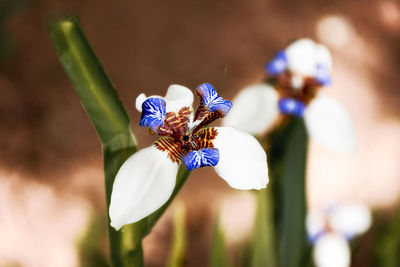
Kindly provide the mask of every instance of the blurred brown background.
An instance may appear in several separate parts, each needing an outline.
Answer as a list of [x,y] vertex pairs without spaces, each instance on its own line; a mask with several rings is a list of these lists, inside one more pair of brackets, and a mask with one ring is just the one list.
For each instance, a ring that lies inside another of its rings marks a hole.
[[[72,13],[77,14],[94,49],[118,91],[132,121],[132,127],[141,148],[148,145],[154,140],[137,123],[140,115],[134,108],[134,101],[139,93],[164,95],[169,84],[176,83],[193,88],[203,82],[209,82],[218,87],[225,99],[232,99],[243,86],[262,81],[265,75],[263,66],[275,53],[293,39],[307,37],[312,38],[328,46],[333,54],[333,85],[325,91],[342,101],[353,116],[359,136],[359,152],[353,157],[333,153],[311,142],[309,169],[309,197],[311,207],[323,206],[332,201],[354,199],[366,202],[378,208],[389,208],[397,201],[400,190],[400,167],[397,162],[400,157],[400,91],[399,87],[400,53],[400,6],[398,1],[346,1],[342,0],[296,1],[249,0],[191,1],[176,0],[166,1],[40,0],[36,1],[0,0],[0,260],[0,266],[78,266],[80,255],[76,246],[86,229],[92,215],[103,212],[105,207],[100,143],[68,79],[57,60],[47,32],[48,23],[54,19]],[[228,220],[234,234],[227,239],[234,242],[250,223],[254,204],[251,194],[232,190],[208,168],[195,171],[178,197],[185,203],[188,210],[189,233],[187,266],[206,266],[213,219],[221,205],[236,203],[246,215],[236,213],[228,207]],[[168,212],[146,241],[145,254],[149,266],[162,266],[165,261],[171,233],[171,216]]]

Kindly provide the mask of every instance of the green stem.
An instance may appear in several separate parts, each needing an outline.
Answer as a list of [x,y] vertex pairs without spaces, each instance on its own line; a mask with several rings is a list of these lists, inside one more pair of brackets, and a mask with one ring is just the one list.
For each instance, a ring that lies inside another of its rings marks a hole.
[[186,243],[187,238],[186,219],[186,208],[183,203],[178,203],[173,206],[174,221],[173,222],[174,226],[173,229],[173,233],[171,247],[168,258],[166,266],[169,267],[180,267],[185,266]]
[[306,239],[305,217],[306,211],[306,195],[305,180],[307,149],[307,135],[303,119],[293,119],[292,129],[287,139],[286,150],[283,163],[285,167],[282,174],[283,182],[283,201],[282,205],[283,209],[283,224],[281,240],[281,267],[288,267],[303,266],[303,263],[306,245],[305,241]]
[[279,266],[284,267],[300,267],[304,265],[308,251],[308,247],[306,239],[305,217],[306,213],[306,193],[305,180],[308,138],[303,119],[299,118],[291,118],[288,124],[279,129],[272,134],[269,139],[272,147],[270,152],[271,184],[274,193],[275,211],[275,223],[278,229],[277,230],[280,235],[278,242],[279,244]]

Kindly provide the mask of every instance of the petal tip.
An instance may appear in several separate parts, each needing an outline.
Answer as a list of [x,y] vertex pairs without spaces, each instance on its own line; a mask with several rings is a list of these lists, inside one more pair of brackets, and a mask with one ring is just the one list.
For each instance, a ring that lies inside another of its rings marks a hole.
[[122,227],[123,225],[113,223],[113,221],[111,221],[110,224],[116,231],[119,231]]
[[136,99],[135,105],[136,109],[140,112],[142,112],[142,106],[143,102],[147,99],[146,95],[143,93],[139,95]]

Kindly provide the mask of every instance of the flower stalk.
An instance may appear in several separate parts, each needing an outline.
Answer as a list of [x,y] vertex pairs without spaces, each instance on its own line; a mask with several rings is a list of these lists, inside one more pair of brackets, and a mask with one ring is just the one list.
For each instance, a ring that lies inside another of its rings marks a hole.
[[270,153],[271,182],[275,209],[274,213],[276,229],[278,234],[279,264],[280,267],[299,267],[304,265],[309,248],[307,244],[305,223],[306,209],[306,188],[305,181],[308,138],[303,119],[294,117],[289,120],[287,124],[281,126],[269,135]]
[[283,209],[282,220],[281,247],[281,259],[280,266],[284,267],[293,266],[303,266],[304,255],[306,250],[306,230],[305,225],[306,203],[305,181],[306,169],[307,149],[308,139],[303,119],[293,118],[287,140],[285,154],[283,158],[284,167],[282,171],[282,193],[283,197],[281,205]]

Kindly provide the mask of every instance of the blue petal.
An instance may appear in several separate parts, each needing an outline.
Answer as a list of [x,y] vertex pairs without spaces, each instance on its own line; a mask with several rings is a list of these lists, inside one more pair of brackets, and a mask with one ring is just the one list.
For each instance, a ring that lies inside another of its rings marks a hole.
[[324,85],[329,85],[331,82],[332,81],[330,71],[328,67],[324,64],[318,64],[317,66],[317,70],[315,78],[321,85],[326,86]]
[[153,131],[157,131],[159,127],[163,125],[164,123],[164,119],[166,115],[166,104],[164,100],[160,98],[149,98],[143,102],[142,107],[142,112],[140,121],[139,125],[145,127],[150,127]]
[[355,234],[355,233],[344,232],[342,233],[346,239],[347,240],[349,241],[350,240],[354,238]]
[[273,59],[267,63],[266,67],[266,71],[271,75],[276,75],[284,72],[288,65],[287,57],[284,51],[279,51],[274,59]]
[[284,98],[280,100],[279,101],[279,107],[280,111],[284,114],[293,115],[298,117],[302,117],[306,106],[305,105],[302,101],[291,98]]
[[318,239],[323,236],[326,232],[325,230],[322,230],[313,235],[308,235],[308,239],[311,244],[315,244]]
[[218,111],[223,112],[221,113],[225,115],[228,113],[232,106],[231,102],[224,99],[218,95],[212,85],[208,83],[203,83],[197,87],[197,91],[198,95],[202,97],[203,103],[206,108],[211,112]]
[[208,166],[215,166],[218,164],[219,160],[219,150],[215,148],[204,148],[197,151],[191,151],[189,152],[185,155],[180,158],[188,170],[193,170],[197,168]]

